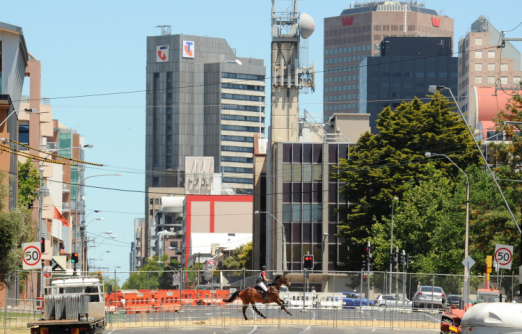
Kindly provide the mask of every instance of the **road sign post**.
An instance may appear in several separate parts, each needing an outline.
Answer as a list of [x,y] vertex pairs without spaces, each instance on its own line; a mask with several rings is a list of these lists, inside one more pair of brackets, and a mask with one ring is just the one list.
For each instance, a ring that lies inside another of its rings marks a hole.
[[464,300],[465,306],[469,304],[469,276],[470,269],[474,266],[475,262],[472,258],[468,255],[464,260],[462,263],[465,267],[466,268],[464,278],[464,290],[463,288]]
[[40,242],[33,242],[31,243],[25,243],[22,245],[23,251],[23,269],[25,270],[38,269],[42,269],[41,262],[41,258],[42,256],[40,248]]

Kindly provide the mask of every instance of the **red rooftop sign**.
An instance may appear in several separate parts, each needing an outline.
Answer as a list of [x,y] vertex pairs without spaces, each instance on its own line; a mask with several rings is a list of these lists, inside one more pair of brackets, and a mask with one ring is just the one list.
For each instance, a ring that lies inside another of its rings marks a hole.
[[431,19],[432,21],[432,25],[435,27],[439,27],[440,25],[441,18],[440,20],[440,18],[436,18],[432,17]]
[[352,25],[354,17],[353,16],[351,17],[346,17],[342,18],[343,27],[344,26],[348,26]]

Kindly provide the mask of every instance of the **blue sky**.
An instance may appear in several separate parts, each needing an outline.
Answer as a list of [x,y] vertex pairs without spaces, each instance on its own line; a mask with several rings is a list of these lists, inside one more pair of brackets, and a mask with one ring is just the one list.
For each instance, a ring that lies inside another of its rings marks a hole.
[[[147,1],[38,1],[28,0],[23,2],[13,1],[2,3],[2,22],[22,26],[29,51],[42,62],[42,96],[49,98],[145,90],[146,36],[159,35],[158,25],[171,25],[173,34],[180,33],[225,38],[232,48],[236,48],[238,56],[265,59],[265,65],[270,59],[270,1],[253,0]],[[87,160],[108,165],[99,169],[87,167],[85,176],[110,173],[123,173],[121,177],[89,178],[87,185],[140,191],[144,191],[145,147],[145,94],[141,92],[96,97],[51,99],[54,117],[66,125],[76,129],[86,137],[86,143],[95,145],[86,154]],[[87,188],[87,209],[105,211],[99,214],[92,213],[88,218],[105,217],[105,221],[93,221],[88,228],[92,233],[99,233],[110,230],[118,236],[116,240],[130,243],[133,238],[133,219],[144,216],[144,194]],[[510,30],[522,21],[519,14],[520,0],[504,0],[495,2],[482,0],[426,0],[426,5],[455,19],[455,42],[466,34],[471,23],[483,14],[500,30]],[[309,61],[316,61],[317,71],[321,72],[323,67],[323,18],[339,15],[343,9],[349,7],[352,1],[306,0],[300,2],[300,11],[308,13],[315,19],[316,30],[309,40]],[[122,270],[128,270],[129,248],[125,243],[105,242],[90,257],[104,258],[97,265],[110,267],[122,266]],[[301,107],[316,115],[322,114],[322,73],[317,74],[317,93],[301,96]],[[510,33],[509,37],[522,37],[522,28]],[[100,257],[108,249],[111,253]],[[514,45],[520,49],[522,45]]]

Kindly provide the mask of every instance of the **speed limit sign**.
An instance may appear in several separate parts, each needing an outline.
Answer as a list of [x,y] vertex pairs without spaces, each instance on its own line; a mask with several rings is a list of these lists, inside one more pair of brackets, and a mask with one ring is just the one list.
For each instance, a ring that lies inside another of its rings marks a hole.
[[511,269],[513,257],[513,246],[498,244],[496,244],[496,246],[494,258],[494,263],[493,267],[495,268],[506,269]]
[[181,280],[181,278],[179,274],[174,274],[173,277],[173,285],[177,285],[180,284]]
[[40,243],[36,242],[26,243],[22,244],[23,252],[23,270],[32,269],[41,269],[41,258]]

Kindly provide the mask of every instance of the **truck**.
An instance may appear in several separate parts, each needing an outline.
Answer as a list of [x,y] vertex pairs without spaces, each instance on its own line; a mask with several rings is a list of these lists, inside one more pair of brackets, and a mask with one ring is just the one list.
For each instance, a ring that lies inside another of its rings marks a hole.
[[26,324],[32,334],[101,334],[106,327],[104,292],[104,286],[99,278],[74,276],[69,278],[65,278],[51,280],[49,285],[44,287],[44,318]]
[[464,329],[464,333],[477,334],[508,334],[521,333],[520,328],[522,328],[522,317],[519,316],[522,314],[522,305],[510,303],[500,302],[500,291],[491,289],[477,289],[477,305],[468,304],[463,309],[459,309],[453,304],[449,309],[445,310],[442,316],[441,333],[461,333]]

